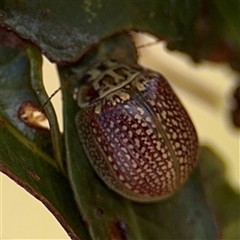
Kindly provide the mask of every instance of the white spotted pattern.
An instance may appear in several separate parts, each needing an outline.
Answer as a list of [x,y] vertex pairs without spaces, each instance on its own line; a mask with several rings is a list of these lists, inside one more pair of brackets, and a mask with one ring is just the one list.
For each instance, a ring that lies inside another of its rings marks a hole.
[[[83,96],[83,90],[79,91],[78,103],[81,108],[76,117],[76,124],[80,138],[83,144],[86,153],[95,170],[98,174],[109,187],[124,196],[137,201],[149,201],[161,199],[171,195],[184,184],[195,167],[198,147],[197,136],[193,125],[187,113],[163,76],[149,70],[119,65],[119,68],[113,64],[107,69],[99,73],[102,76],[95,78],[98,80],[88,82],[84,89],[85,96]],[[111,81],[108,76],[112,76]]]

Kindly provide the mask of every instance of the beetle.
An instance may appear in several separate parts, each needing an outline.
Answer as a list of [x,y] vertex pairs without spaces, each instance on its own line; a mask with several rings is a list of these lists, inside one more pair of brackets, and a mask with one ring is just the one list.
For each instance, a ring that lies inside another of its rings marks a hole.
[[186,111],[164,76],[157,72],[142,67],[136,64],[130,65],[109,60],[98,63],[85,73],[84,77],[85,81],[80,87],[75,89],[74,97],[79,107],[75,122],[79,137],[89,161],[98,175],[106,184],[109,188],[128,199],[140,202],[150,202],[163,199],[172,195],[186,182],[196,166],[198,149],[198,139],[196,131],[192,122]]

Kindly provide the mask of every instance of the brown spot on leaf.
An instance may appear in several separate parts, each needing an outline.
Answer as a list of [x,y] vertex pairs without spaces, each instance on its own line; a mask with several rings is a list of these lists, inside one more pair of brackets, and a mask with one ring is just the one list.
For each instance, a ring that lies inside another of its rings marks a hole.
[[96,215],[99,217],[100,217],[104,214],[104,210],[100,208],[99,207],[96,211]]
[[27,172],[29,173],[29,174],[34,180],[39,181],[41,179],[34,170],[31,170]]
[[3,126],[5,125],[5,121],[1,119],[0,120],[0,125]]
[[219,42],[210,54],[209,56],[209,60],[217,62],[229,62],[234,60],[235,56],[236,48],[229,43],[225,42]]
[[34,144],[30,143],[27,143],[28,148],[31,148],[29,149],[34,150],[35,148]]
[[85,215],[82,215],[81,217],[81,221],[86,229],[87,228],[89,227],[89,224]]
[[6,47],[15,48],[25,48],[28,46],[29,42],[20,37],[14,32],[5,28],[0,26],[0,44]]
[[27,101],[25,102],[23,102],[19,109],[18,113],[19,119],[25,123],[30,127],[39,129],[48,129],[48,127],[46,125],[47,118],[46,117],[44,113],[39,111],[39,109],[34,103]]
[[121,220],[116,220],[112,222],[110,226],[109,239],[112,240],[128,240],[129,238],[129,231],[127,226],[125,222]]
[[50,9],[46,8],[42,8],[39,10],[42,17],[46,17],[49,16],[49,15],[51,11]]

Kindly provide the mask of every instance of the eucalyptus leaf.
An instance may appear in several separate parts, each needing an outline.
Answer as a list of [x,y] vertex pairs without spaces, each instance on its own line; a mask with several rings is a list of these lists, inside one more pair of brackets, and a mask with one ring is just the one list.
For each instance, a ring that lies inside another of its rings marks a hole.
[[[141,204],[126,199],[108,189],[106,185],[100,180],[93,170],[85,154],[82,146],[80,142],[76,127],[74,123],[78,108],[76,101],[73,100],[74,87],[63,88],[64,127],[65,131],[64,133],[66,150],[67,155],[66,158],[69,178],[79,210],[84,217],[84,220],[88,226],[89,232],[93,239],[144,239],[152,240],[158,239],[216,239],[219,235],[219,230],[208,204],[204,192],[201,176],[198,168],[186,185],[176,194],[172,197],[163,201],[159,201],[155,203]],[[81,84],[81,75],[79,75],[89,63],[95,61],[92,59],[86,62],[84,58],[72,66],[59,67],[60,78],[63,86],[70,79],[77,79],[79,76],[79,84]],[[105,49],[107,57],[109,49],[103,46],[113,45],[117,38],[113,39],[108,39],[99,46],[100,49]],[[131,59],[134,54],[129,49],[127,56]],[[97,56],[92,55],[92,58],[100,59],[98,51],[94,51]],[[116,46],[120,52],[119,44]],[[124,49],[124,42],[121,47]],[[76,86],[75,82],[72,86]]]
[[31,127],[19,119],[19,110],[25,102],[40,106],[39,102],[30,84],[30,63],[26,49],[20,48],[12,45],[7,47],[0,45],[0,170],[7,175],[41,201],[54,215],[62,225],[72,239],[88,239],[88,234],[82,224],[81,217],[78,212],[69,183],[66,177],[58,168],[53,156],[53,152],[51,140],[51,136],[49,130]]
[[15,31],[25,39],[28,39],[36,44],[48,58],[55,62],[61,63],[68,62],[75,62],[95,44],[99,43],[101,40],[120,32],[128,30],[132,30],[150,33],[167,42],[169,48],[173,50],[179,50],[190,54],[195,60],[206,59],[217,61],[228,61],[235,69],[240,70],[238,65],[239,61],[240,50],[237,20],[239,13],[237,0],[232,0],[234,4],[228,4],[227,8],[224,7],[224,1],[214,1],[214,5],[210,1],[198,0],[165,1],[147,0],[125,0],[121,1],[117,0],[96,0],[92,1],[76,0],[53,0],[51,1],[43,0],[21,1],[15,0],[2,0],[0,3],[0,24]]
[[155,33],[163,38],[168,39],[181,45],[189,33],[193,31],[197,10],[198,4],[196,0],[190,1],[185,0],[178,2],[149,0],[151,1],[133,0],[122,1],[114,0],[110,1],[106,0],[92,1],[72,0],[68,1],[60,0],[54,0],[50,1],[44,0],[34,0],[29,2],[19,1],[9,1],[3,0],[0,6],[2,23],[18,32],[21,36],[34,42],[53,60],[58,62],[67,61],[73,61],[77,59],[92,45],[99,42],[100,40],[124,29],[136,29]]
[[223,30],[227,33],[229,34],[225,36],[230,39],[235,39],[237,42],[239,47],[240,45],[240,30],[239,26],[240,18],[240,1],[236,0],[231,0],[230,2],[224,1],[212,0],[213,3],[220,16],[221,16],[223,20],[224,26]]
[[97,176],[93,170],[81,146],[74,124],[73,124],[76,112],[76,104],[72,99],[72,93],[64,93],[64,99],[65,109],[64,113],[65,119],[65,134],[69,175],[71,183],[80,212],[86,217],[84,219],[88,226],[90,234],[93,239],[111,239],[112,234],[114,239],[121,239],[121,234],[127,235],[131,239],[151,239],[155,240],[157,237],[165,239],[214,239],[219,237],[219,231],[206,200],[201,182],[202,181],[198,170],[180,192],[173,197],[161,202],[150,204],[141,204],[132,202],[119,196],[107,188]]
[[240,196],[239,192],[235,189],[228,182],[226,176],[226,167],[223,160],[212,150],[208,147],[203,147],[201,150],[201,167],[203,174],[205,182],[205,188],[206,194],[209,200],[213,210],[222,230],[223,239],[240,239]]
[[[127,200],[109,190],[92,169],[80,143],[74,120],[78,110],[77,104],[73,99],[74,88],[79,86],[82,73],[93,63],[109,57],[133,64],[137,59],[136,51],[129,36],[115,34],[129,30],[145,31],[151,33],[168,42],[168,47],[186,52],[196,59],[211,59],[217,61],[228,61],[234,68],[239,70],[239,43],[236,17],[238,4],[235,3],[225,8],[223,3],[193,0],[173,1],[147,1],[135,0],[127,1],[107,0],[91,1],[35,0],[31,1],[3,0],[0,3],[0,25],[4,27],[0,29],[0,170],[6,174],[38,199],[43,202],[59,221],[72,239],[171,239],[220,239],[219,221],[224,238],[239,238],[239,195],[227,183],[218,157],[208,149],[202,148],[197,169],[183,188],[170,198],[156,203],[142,204]],[[47,129],[32,124],[29,119],[24,120],[24,107],[28,104],[35,109],[40,109],[47,98],[42,83],[41,75],[42,59],[37,47],[53,61],[59,63],[59,71],[62,84],[67,87],[63,88],[64,122],[64,144],[58,128],[56,117],[49,102],[44,109],[50,123],[51,132]],[[64,149],[66,155],[67,177],[64,164]],[[32,45],[22,38],[32,41],[36,46]],[[92,46],[101,42],[98,48]],[[72,64],[63,66],[67,62]]]

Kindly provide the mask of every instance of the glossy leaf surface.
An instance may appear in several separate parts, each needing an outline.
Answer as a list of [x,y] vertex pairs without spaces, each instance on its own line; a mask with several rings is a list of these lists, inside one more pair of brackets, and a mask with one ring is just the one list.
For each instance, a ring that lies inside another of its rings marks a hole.
[[39,103],[34,92],[30,84],[30,65],[26,50],[19,48],[1,46],[0,47],[0,147],[0,170],[11,178],[38,199],[43,202],[48,209],[53,213],[71,237],[73,239],[78,239],[80,238],[87,239],[88,236],[83,226],[73,198],[72,192],[67,179],[58,169],[55,161],[52,157],[53,153],[50,134],[48,130],[42,129],[31,128],[19,119],[19,110],[24,102],[27,102],[39,106]]
[[[84,217],[84,220],[88,226],[92,239],[154,239],[157,237],[172,239],[177,238],[184,239],[188,238],[213,239],[219,237],[219,231],[205,197],[200,174],[198,168],[190,180],[177,194],[170,198],[165,200],[150,204],[142,204],[127,200],[108,189],[104,183],[99,179],[90,164],[84,152],[79,139],[74,122],[78,108],[77,104],[73,99],[73,89],[66,87],[63,91],[65,140],[66,148],[69,179],[80,211]],[[76,72],[81,72],[84,65],[84,59],[71,67],[60,67],[59,70],[61,79],[63,84],[69,79],[76,79]],[[130,57],[133,54],[129,53]]]
[[240,239],[240,195],[238,191],[232,186],[227,182],[226,173],[226,167],[223,160],[212,150],[207,147],[203,147],[201,150],[201,168],[203,175],[205,184],[205,188],[206,194],[209,200],[218,222],[222,230],[222,239]]
[[72,0],[68,1],[60,0],[54,0],[50,1],[44,0],[21,1],[15,0],[10,1],[6,0],[2,0],[0,4],[0,24],[12,29],[18,33],[23,37],[32,41],[52,60],[59,63],[76,61],[81,56],[94,44],[98,43],[102,39],[124,30],[133,30],[151,33],[159,38],[167,41],[169,49],[179,50],[190,54],[195,60],[206,59],[217,61],[228,61],[234,68],[239,70],[239,58],[240,52],[238,24],[239,18],[238,9],[239,5],[238,0],[233,0],[233,4],[229,4],[226,9],[221,1],[205,1],[201,0],[163,1],[158,1],[126,0],[122,1],[114,0],[85,1],[81,0]]
[[[29,102],[37,107],[41,105],[37,97],[43,95],[42,89],[37,95],[33,90],[29,76],[31,77],[30,62],[26,53],[27,43],[19,39],[15,42],[11,36],[11,41],[5,41],[0,51],[0,111],[1,115],[0,124],[0,166],[1,170],[39,199],[49,208],[62,224],[72,239],[155,239],[160,236],[164,238],[201,239],[219,239],[220,233],[213,216],[215,212],[223,232],[223,236],[227,238],[235,237],[239,238],[238,225],[239,221],[238,208],[239,196],[230,187],[221,173],[216,183],[212,176],[222,172],[220,168],[210,165],[204,165],[204,173],[211,172],[208,176],[209,186],[203,185],[201,176],[198,168],[184,188],[173,197],[162,202],[151,204],[138,204],[124,199],[107,189],[93,171],[81,147],[74,123],[74,119],[78,109],[72,98],[72,89],[68,88],[64,89],[65,141],[69,179],[58,170],[54,157],[56,153],[52,145],[53,140],[55,144],[57,139],[51,139],[50,133],[46,130],[33,128],[19,120],[19,110],[23,102]],[[117,1],[99,1],[95,4],[86,5],[87,1],[12,1],[2,0],[0,4],[0,24],[14,30],[23,37],[32,41],[51,59],[59,63],[75,61],[102,39],[124,29],[137,29],[143,31],[148,31],[163,39],[167,39],[169,48],[187,52],[196,59],[208,58],[217,61],[229,61],[235,69],[239,69],[238,20],[235,13],[238,5],[233,4],[226,7],[218,5],[219,0],[210,5],[205,1]],[[75,66],[60,68],[61,77],[63,82],[70,78],[73,70],[80,75],[91,59],[88,63],[79,68]],[[218,158],[213,153],[207,154],[203,152],[200,158],[210,163],[214,159],[219,162]],[[207,203],[203,188],[207,189],[207,198],[211,199],[211,209]],[[131,61],[137,60],[133,52]],[[227,25],[232,27],[229,34]],[[222,206],[228,206],[227,212]],[[40,67],[40,61],[35,59]],[[202,167],[202,160],[198,162]],[[5,38],[1,35],[0,41]],[[33,73],[38,73],[36,68]]]
[[[125,29],[135,28],[144,31],[150,31],[158,33],[158,35],[168,39],[181,45],[189,32],[193,31],[193,19],[195,18],[197,10],[197,1],[185,1],[172,3],[169,1],[156,1],[152,0],[148,1],[135,0],[127,1],[108,1],[104,0],[96,1],[83,1],[79,0],[75,1],[71,0],[70,1],[56,0],[51,1],[43,0],[44,1],[35,0],[30,2],[18,1],[3,1],[1,5],[1,19],[3,23],[20,33],[23,37],[31,40],[41,47],[48,56],[56,61],[71,61],[82,55],[86,48],[103,38]],[[184,14],[188,11],[188,15]]]

